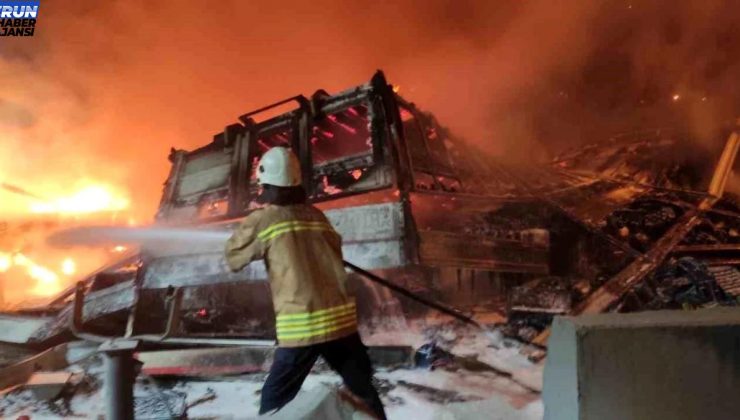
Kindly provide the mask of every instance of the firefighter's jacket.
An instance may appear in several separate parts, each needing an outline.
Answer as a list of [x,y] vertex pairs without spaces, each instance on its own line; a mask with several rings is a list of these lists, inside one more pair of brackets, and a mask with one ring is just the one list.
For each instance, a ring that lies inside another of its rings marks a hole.
[[276,316],[276,328],[279,347],[297,347],[320,343],[349,335],[357,331],[356,309],[354,299],[347,293],[345,272],[342,261],[341,238],[320,210],[308,204],[298,204],[285,206],[269,205],[248,215],[226,243],[226,260],[232,271],[238,271],[254,260],[264,258],[268,273]]

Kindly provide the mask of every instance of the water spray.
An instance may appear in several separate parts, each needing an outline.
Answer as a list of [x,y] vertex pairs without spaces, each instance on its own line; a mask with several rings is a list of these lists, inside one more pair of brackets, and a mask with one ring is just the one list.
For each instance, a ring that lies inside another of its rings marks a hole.
[[53,246],[93,246],[125,243],[136,245],[146,248],[164,245],[223,245],[232,233],[228,231],[187,228],[157,227],[122,227],[100,226],[86,226],[59,231],[51,235],[47,241]]

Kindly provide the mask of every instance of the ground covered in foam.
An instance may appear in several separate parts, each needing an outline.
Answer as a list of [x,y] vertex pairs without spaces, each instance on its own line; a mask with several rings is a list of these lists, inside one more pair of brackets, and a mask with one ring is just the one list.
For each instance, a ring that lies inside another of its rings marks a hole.
[[[520,344],[506,339],[496,333],[486,335],[454,324],[443,323],[379,334],[363,333],[367,345],[390,344],[404,344],[417,348],[432,340],[452,357],[432,370],[428,368],[377,369],[376,383],[390,419],[540,419],[544,413],[539,393],[541,387],[541,364],[531,362]],[[136,384],[137,418],[176,418],[185,414],[190,419],[251,418],[257,416],[260,389],[266,374],[256,374],[195,379],[187,378],[156,378],[140,377]],[[33,419],[94,418],[104,412],[101,388],[102,363],[96,355],[67,368],[74,373],[75,391],[52,402],[38,401],[29,391],[7,394],[0,399],[0,416],[13,419],[25,414]],[[340,388],[341,379],[320,362],[308,378],[298,398],[309,395],[319,387]]]

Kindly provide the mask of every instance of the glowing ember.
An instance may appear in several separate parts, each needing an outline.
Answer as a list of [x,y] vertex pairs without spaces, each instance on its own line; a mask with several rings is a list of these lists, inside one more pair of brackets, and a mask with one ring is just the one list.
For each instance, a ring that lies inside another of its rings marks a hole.
[[45,202],[35,202],[31,204],[30,209],[32,213],[90,213],[104,211],[118,211],[126,209],[129,204],[128,200],[114,195],[108,188],[101,186],[89,186],[68,197],[63,197],[53,200]]
[[332,195],[337,194],[342,192],[342,190],[330,184],[327,177],[325,175],[322,179],[323,189],[324,193],[328,195]]
[[399,93],[401,88],[400,87],[399,85],[393,85],[393,88],[392,89],[394,93]]
[[338,119],[336,115],[329,115],[328,118],[329,120],[338,125],[342,128],[348,132],[353,135],[357,134],[357,130],[354,128],[342,122]]
[[360,169],[356,169],[352,171],[351,172],[351,176],[356,180],[358,180],[361,176],[362,178],[363,171]]
[[672,100],[674,101],[678,101],[680,99],[680,95],[679,94],[675,94],[672,96]]
[[76,271],[76,265],[74,261],[70,258],[65,258],[62,263],[61,269],[62,273],[69,276],[70,275],[74,274]]
[[320,130],[319,128],[318,132],[323,136],[329,139],[333,139],[334,137],[334,133],[331,132],[326,130]]

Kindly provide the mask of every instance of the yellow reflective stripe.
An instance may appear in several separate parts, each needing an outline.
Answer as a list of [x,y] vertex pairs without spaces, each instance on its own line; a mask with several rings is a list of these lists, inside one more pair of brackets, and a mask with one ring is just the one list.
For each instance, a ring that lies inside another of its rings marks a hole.
[[324,329],[336,325],[343,324],[347,322],[352,321],[357,322],[357,314],[347,314],[340,318],[333,319],[319,324],[315,324],[310,326],[280,326],[276,327],[278,334],[289,333],[296,333],[307,332]]
[[313,330],[306,332],[301,332],[282,334],[278,331],[277,336],[278,340],[295,340],[309,338],[330,333],[339,330],[351,327],[356,325],[356,321],[357,320],[353,319],[344,323],[321,329]]
[[328,223],[321,221],[287,221],[273,224],[269,226],[265,229],[259,232],[257,236],[259,240],[266,241],[280,234],[288,231],[312,229],[321,230],[334,230]]
[[351,302],[346,304],[316,311],[312,312],[301,313],[287,314],[279,314],[276,318],[278,322],[286,320],[307,320],[328,314],[341,311],[348,308],[355,308],[355,302]]
[[292,227],[289,227],[272,232],[268,237],[262,238],[262,241],[267,241],[287,232],[291,232],[307,230],[322,231],[331,231],[331,228],[324,226],[296,226]]
[[279,326],[304,326],[304,327],[324,322],[331,319],[336,318],[342,317],[350,313],[356,313],[356,308],[352,307],[351,308],[347,308],[339,312],[335,313],[328,314],[317,317],[313,317],[308,319],[281,320],[277,320],[276,325]]
[[356,310],[347,311],[339,314],[326,316],[324,319],[313,321],[309,323],[293,324],[277,324],[276,326],[279,331],[298,331],[322,328],[330,325],[344,322],[350,318],[356,318]]
[[288,221],[275,223],[269,226],[263,230],[259,233],[258,232],[258,237],[263,237],[267,235],[276,229],[278,229],[292,225],[299,224],[324,224],[324,221],[309,221],[291,220],[293,221]]

